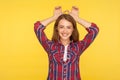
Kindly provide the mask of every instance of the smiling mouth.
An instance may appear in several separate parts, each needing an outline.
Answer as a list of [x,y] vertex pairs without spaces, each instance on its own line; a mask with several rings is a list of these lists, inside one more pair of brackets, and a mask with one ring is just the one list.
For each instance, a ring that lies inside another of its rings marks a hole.
[[63,38],[64,37],[67,37],[69,35],[65,33],[62,33]]

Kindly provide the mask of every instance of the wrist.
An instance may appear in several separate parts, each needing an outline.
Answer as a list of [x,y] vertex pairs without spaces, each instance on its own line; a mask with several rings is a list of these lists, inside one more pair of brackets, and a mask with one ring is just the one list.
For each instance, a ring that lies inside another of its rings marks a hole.
[[50,18],[54,21],[57,19],[55,18],[57,17],[53,16]]
[[80,19],[81,18],[76,16],[76,18],[75,19],[78,24],[80,20]]
[[56,19],[60,16],[54,15],[52,16],[52,20],[55,20],[53,21],[58,20]]

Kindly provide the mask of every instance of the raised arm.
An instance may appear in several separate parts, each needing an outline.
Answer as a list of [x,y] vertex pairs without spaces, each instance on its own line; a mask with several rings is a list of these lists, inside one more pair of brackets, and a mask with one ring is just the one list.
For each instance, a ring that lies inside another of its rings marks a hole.
[[79,9],[76,7],[74,5],[69,13],[76,21],[77,22],[83,26],[83,27],[87,28],[91,26],[91,23],[79,17]]
[[44,32],[45,27],[52,22],[58,18],[62,13],[61,7],[56,7],[54,11],[54,15],[51,17],[41,21],[37,21],[34,25],[34,30],[37,37],[39,41],[45,50],[49,53],[50,45],[52,42],[52,41],[48,39]]
[[79,9],[77,7],[73,6],[71,12],[68,13],[77,21],[75,22],[77,22],[83,26],[87,31],[88,32],[84,38],[83,40],[79,41],[79,44],[78,42],[80,49],[81,54],[92,42],[93,42],[99,31],[99,29],[95,23],[92,23],[85,20],[79,17]]
[[57,19],[62,13],[62,9],[59,5],[58,7],[55,7],[53,16],[44,20],[41,21],[41,25],[42,23],[45,27],[46,26]]

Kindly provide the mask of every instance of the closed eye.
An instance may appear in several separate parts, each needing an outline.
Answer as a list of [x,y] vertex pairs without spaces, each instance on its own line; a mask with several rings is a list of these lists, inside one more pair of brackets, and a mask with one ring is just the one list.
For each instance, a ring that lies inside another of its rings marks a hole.
[[65,26],[58,26],[59,28],[63,28]]
[[69,29],[73,28],[71,26],[67,26],[68,30]]

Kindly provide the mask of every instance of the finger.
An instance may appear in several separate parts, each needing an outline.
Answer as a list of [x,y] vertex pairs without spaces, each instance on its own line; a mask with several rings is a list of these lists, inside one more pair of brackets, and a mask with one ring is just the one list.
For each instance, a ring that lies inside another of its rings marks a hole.
[[62,6],[59,6],[55,7],[55,9],[60,9],[61,7]]
[[75,6],[72,6],[72,8],[77,10],[80,9]]

